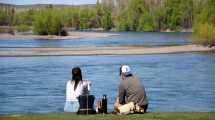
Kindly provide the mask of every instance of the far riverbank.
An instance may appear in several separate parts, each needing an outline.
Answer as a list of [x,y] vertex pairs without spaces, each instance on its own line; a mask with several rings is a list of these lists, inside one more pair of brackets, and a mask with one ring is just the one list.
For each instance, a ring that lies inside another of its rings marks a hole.
[[[114,36],[119,36],[121,32],[117,32],[111,31],[110,32],[104,31],[95,31],[91,30],[93,31],[69,31],[67,36],[63,36],[49,35],[37,35],[32,33],[31,31],[27,32],[18,32],[13,35],[14,34],[4,33],[0,33],[0,40],[15,40],[19,39],[20,40],[33,39],[50,40],[60,40],[73,39],[96,38],[102,38]],[[174,31],[166,30],[167,31],[156,32],[159,33],[192,33],[192,31],[188,30],[183,30],[178,32]],[[134,32],[137,33],[142,33],[140,32]],[[149,32],[152,33],[154,32]],[[146,31],[145,33],[147,33]]]
[[20,39],[39,39],[50,40],[54,39],[52,40],[60,39],[58,40],[68,39],[72,39],[89,38],[99,38],[113,36],[120,35],[116,33],[99,32],[77,31],[70,31],[67,36],[63,36],[49,35],[35,35],[31,33],[26,33],[24,34],[18,33],[14,35],[7,33],[1,33],[0,36],[0,40],[2,39],[6,40],[5,39],[13,40]]

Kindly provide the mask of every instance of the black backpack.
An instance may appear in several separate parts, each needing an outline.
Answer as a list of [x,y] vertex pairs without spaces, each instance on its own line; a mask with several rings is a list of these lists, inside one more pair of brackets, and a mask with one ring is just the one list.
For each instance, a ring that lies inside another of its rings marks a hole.
[[79,103],[79,109],[77,113],[78,114],[85,115],[92,114],[96,114],[96,112],[94,108],[94,103],[95,97],[92,95],[81,95],[78,97]]

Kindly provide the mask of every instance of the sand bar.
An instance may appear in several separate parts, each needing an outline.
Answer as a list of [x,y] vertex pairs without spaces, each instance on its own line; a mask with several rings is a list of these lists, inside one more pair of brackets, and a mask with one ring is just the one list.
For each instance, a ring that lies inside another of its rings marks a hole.
[[13,48],[13,50],[0,50],[0,57],[19,57],[38,56],[76,56],[95,55],[137,55],[156,54],[165,54],[178,53],[197,52],[215,52],[215,47],[210,48],[201,46],[193,45],[186,45],[182,46],[175,46],[163,47],[151,48],[130,46],[120,47],[90,47],[70,48]]
[[72,31],[68,32],[68,36],[64,36],[48,35],[34,35],[30,33],[31,34],[22,34],[18,33],[14,35],[13,35],[6,33],[1,33],[0,36],[0,40],[17,40],[34,39],[38,39],[53,40],[51,39],[55,40],[58,39],[56,40],[72,39],[90,38],[100,38],[113,36],[120,35],[116,33],[99,32],[90,32],[74,31],[70,32]]

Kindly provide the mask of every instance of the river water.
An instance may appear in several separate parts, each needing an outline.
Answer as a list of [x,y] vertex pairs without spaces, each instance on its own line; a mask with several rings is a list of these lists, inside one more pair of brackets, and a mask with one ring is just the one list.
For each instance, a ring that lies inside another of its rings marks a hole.
[[167,46],[176,45],[186,45],[191,43],[190,36],[191,38],[191,33],[151,33],[127,32],[118,33],[121,35],[119,35],[102,38],[84,38],[69,40],[71,39],[61,40],[44,40],[26,39],[18,40],[20,39],[14,40],[1,40],[0,43],[0,50],[4,48],[23,47],[94,47],[115,46],[142,46],[153,47],[164,46],[169,45]]
[[[184,53],[182,54],[141,55],[115,56],[58,56],[36,57],[0,57],[0,114],[12,114],[35,113],[42,113],[63,112],[63,110],[65,99],[65,85],[67,81],[71,79],[71,69],[76,66],[80,66],[82,70],[84,79],[92,81],[92,89],[91,94],[95,95],[97,101],[103,94],[107,94],[108,98],[108,110],[112,112],[112,106],[116,97],[119,81],[119,68],[121,64],[129,64],[131,67],[134,74],[138,76],[145,87],[150,104],[149,105],[149,111],[154,112],[190,112],[195,111],[199,112],[210,111],[215,111],[215,68],[215,53]],[[113,39],[121,39],[121,43],[111,43],[110,41],[111,46],[138,45],[144,45],[145,36],[148,34],[154,39],[156,35],[150,35],[153,33],[123,33],[122,35],[113,37]],[[52,46],[52,40],[49,45],[48,41],[46,41],[41,45],[36,44],[37,40],[24,40],[25,43],[27,41],[32,44],[26,44],[16,43],[10,44],[11,41],[6,41],[0,42],[0,46],[4,48],[7,47],[31,47]],[[175,34],[175,37],[179,40],[173,40],[177,45],[184,44],[190,44],[190,34],[180,34]],[[160,46],[162,42],[165,45],[170,42],[164,42],[164,38],[159,41],[150,43],[152,46]],[[174,34],[158,34],[158,38],[161,36],[165,37],[169,40],[174,38]],[[95,46],[109,46],[106,44],[89,43],[90,38],[86,44],[91,44]],[[134,42],[129,43],[133,37],[135,38]],[[135,44],[137,40],[142,44]],[[82,46],[82,42],[79,42],[80,46]],[[100,40],[105,42],[104,38]],[[58,48],[63,46],[54,46]],[[129,41],[127,43],[122,41]],[[127,38],[129,40],[123,40]]]

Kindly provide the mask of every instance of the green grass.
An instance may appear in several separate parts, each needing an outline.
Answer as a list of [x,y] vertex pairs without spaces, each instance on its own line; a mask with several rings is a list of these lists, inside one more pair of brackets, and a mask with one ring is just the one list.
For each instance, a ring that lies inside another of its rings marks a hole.
[[158,112],[154,112],[152,113],[141,114],[125,115],[106,114],[88,115],[77,115],[74,113],[65,113],[47,114],[42,114],[24,115],[4,115],[0,116],[0,120],[215,120],[215,112],[174,112],[170,113],[164,112],[160,113]]

